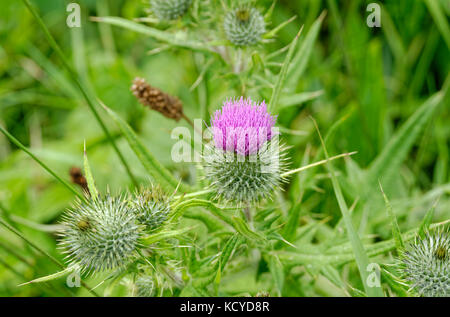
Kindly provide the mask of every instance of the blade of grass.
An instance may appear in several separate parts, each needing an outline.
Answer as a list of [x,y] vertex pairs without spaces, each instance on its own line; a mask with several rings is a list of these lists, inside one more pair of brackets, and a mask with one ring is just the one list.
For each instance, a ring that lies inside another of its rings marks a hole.
[[181,34],[171,34],[142,24],[119,17],[103,16],[105,17],[90,17],[91,21],[111,24],[119,27],[143,34],[154,38],[162,42],[164,42],[174,46],[200,51],[204,51],[211,52],[209,46],[205,43],[199,42],[192,40],[184,39],[183,41]]
[[438,28],[447,45],[447,46],[450,51],[450,29],[447,18],[446,17],[440,5],[439,1],[427,0],[425,0],[425,3],[432,16],[434,21]]
[[95,185],[95,183],[91,170],[88,160],[86,150],[86,143],[84,143],[84,168],[86,176],[86,179],[90,195],[95,201],[99,196],[98,190],[97,189]]
[[427,212],[419,228],[418,235],[423,238],[431,223],[434,215],[435,209],[439,201],[439,197],[432,206]]
[[47,282],[52,280],[57,279],[73,271],[75,269],[72,267],[68,267],[63,270],[59,272],[49,275],[32,280],[18,285],[19,287],[22,286],[34,283],[38,283]]
[[387,212],[391,222],[393,236],[396,246],[397,251],[405,250],[404,249],[405,245],[404,244],[396,217],[393,211],[392,206],[389,201],[382,187],[381,182],[379,182],[380,189],[384,199],[386,207]]
[[289,49],[287,53],[279,74],[277,78],[277,81],[273,89],[273,93],[269,102],[268,108],[269,112],[272,108],[275,113],[276,111],[277,105],[283,85],[287,75],[289,66],[297,46],[298,39],[303,30],[303,26],[302,26],[292,42]]
[[27,154],[42,167],[51,175],[73,193],[82,200],[84,201],[85,197],[78,192],[73,186],[66,181],[60,177],[51,169],[44,163],[32,153],[18,140],[1,126],[0,127],[0,132],[1,132],[13,143],[17,146],[23,151]]
[[[2,219],[0,217],[0,224],[23,240],[30,246],[42,254],[47,257],[55,264],[60,268],[65,269],[64,265],[51,255],[47,252],[35,244],[27,238],[20,232],[11,226]],[[89,293],[96,297],[99,297],[99,295],[89,287],[87,285],[85,282],[81,281],[81,285],[88,290]]]
[[373,187],[377,182],[379,178],[385,179],[390,177],[399,167],[406,157],[414,142],[422,131],[437,107],[441,102],[445,94],[445,91],[440,91],[429,98],[402,126],[398,131],[390,140],[383,150],[371,164],[366,176],[367,183],[365,195],[369,195]]
[[[383,297],[383,293],[380,287],[370,287],[367,283],[369,275],[367,270],[369,263],[369,259],[362,243],[353,225],[351,217],[346,203],[344,198],[338,181],[331,163],[329,161],[326,165],[331,177],[333,187],[342,215],[347,230],[347,234],[352,246],[355,258],[366,294],[373,297]],[[315,120],[311,118],[319,136],[326,159],[330,158],[329,157],[324,141],[320,133],[320,131]]]
[[288,171],[280,175],[283,177],[286,177],[293,174],[298,173],[311,168],[321,165],[326,164],[330,161],[341,158],[350,156],[355,154],[358,152],[354,151],[356,152],[345,153],[341,154],[322,160],[293,170]]
[[25,5],[31,13],[38,23],[45,35],[50,45],[62,61],[64,67],[66,68],[74,82],[80,90],[96,120],[98,122],[107,138],[113,147],[126,171],[130,177],[131,180],[136,187],[138,186],[138,182],[133,175],[129,166],[116,144],[109,131],[101,118],[98,113],[95,107],[95,98],[92,97],[91,94],[81,81],[79,77],[70,65],[65,56],[36,10],[31,4],[28,0],[22,0]]
[[297,52],[290,63],[287,75],[287,81],[289,84],[289,89],[294,90],[299,80],[303,74],[309,61],[314,45],[315,41],[316,41],[324,18],[325,18],[326,13],[324,10],[321,14],[313,24],[304,39],[301,43],[299,48]]
[[[129,125],[119,116],[115,112],[99,101],[109,115],[119,127],[128,142],[129,145],[137,156],[148,173],[167,190],[175,190],[179,183],[172,175],[148,150]],[[184,192],[190,192],[191,190],[186,184],[180,184],[180,190]]]

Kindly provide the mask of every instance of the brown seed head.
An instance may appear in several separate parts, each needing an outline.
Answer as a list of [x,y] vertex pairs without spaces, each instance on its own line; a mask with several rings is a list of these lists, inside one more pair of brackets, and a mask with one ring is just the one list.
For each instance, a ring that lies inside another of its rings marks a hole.
[[79,185],[86,193],[89,193],[89,191],[86,178],[84,177],[80,168],[73,166],[75,167],[71,167],[69,173],[70,174],[72,183]]
[[131,87],[131,90],[134,96],[138,99],[141,104],[159,112],[165,116],[174,120],[179,121],[183,115],[182,103],[177,97],[171,96],[165,93],[159,89],[151,86],[142,78],[135,78]]

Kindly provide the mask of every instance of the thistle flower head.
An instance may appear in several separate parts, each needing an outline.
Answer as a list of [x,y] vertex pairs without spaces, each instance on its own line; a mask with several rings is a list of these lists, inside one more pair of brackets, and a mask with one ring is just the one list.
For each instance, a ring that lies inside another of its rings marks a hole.
[[284,168],[285,155],[282,147],[273,138],[277,133],[272,130],[277,118],[268,113],[264,102],[260,104],[255,103],[248,99],[241,98],[237,100],[227,100],[222,109],[217,111],[211,119],[211,123],[213,135],[213,145],[206,146],[204,156],[205,174],[218,198],[238,203],[255,203],[264,198],[268,198],[275,187],[279,185],[282,180],[281,173]]
[[412,289],[421,296],[430,297],[450,297],[450,234],[447,229],[446,231],[437,231],[433,233],[427,233],[423,239],[417,238],[415,242],[411,244],[407,250],[403,255],[401,261],[400,268],[406,281],[410,283]]
[[271,139],[274,134],[272,130],[276,121],[276,116],[272,116],[268,111],[264,101],[260,103],[253,102],[250,98],[246,99],[242,97],[239,99],[228,99],[224,104],[221,110],[217,110],[211,119],[211,125],[213,133],[214,141],[216,147],[227,151],[231,151],[243,155],[255,154],[261,146],[266,142]]
[[157,18],[161,20],[174,20],[186,13],[188,9],[191,4],[192,0],[149,0],[153,11]]
[[60,245],[66,253],[70,263],[79,266],[82,272],[99,272],[124,266],[134,257],[139,246],[139,239],[141,235],[141,231],[134,213],[130,211],[125,200],[121,197],[108,197],[104,198],[100,198],[86,202],[79,202],[63,216],[63,228],[60,234],[61,238]]
[[224,30],[227,37],[230,42],[237,46],[251,46],[256,44],[260,41],[262,36],[265,32],[265,23],[264,18],[260,12],[257,9],[249,7],[241,7],[230,11],[225,15],[224,24]]
[[146,230],[150,231],[159,228],[167,220],[170,210],[169,198],[165,195],[160,187],[156,186],[152,186],[151,188],[142,190],[135,193],[130,202],[130,206],[136,216],[139,223],[145,226]]

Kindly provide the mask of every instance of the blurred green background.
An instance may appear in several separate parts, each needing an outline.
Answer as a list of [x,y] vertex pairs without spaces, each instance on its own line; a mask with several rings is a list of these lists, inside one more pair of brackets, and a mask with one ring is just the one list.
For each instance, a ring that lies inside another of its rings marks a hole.
[[[320,146],[310,115],[317,120],[322,132],[326,133],[337,121],[346,119],[337,128],[328,150],[335,154],[350,151],[359,151],[347,164],[340,163],[343,184],[347,198],[359,198],[360,171],[366,169],[382,151],[397,129],[412,115],[426,99],[449,85],[450,53],[450,32],[449,28],[450,0],[409,0],[375,1],[382,4],[381,28],[368,28],[366,22],[368,1],[308,0],[285,1],[279,0],[275,8],[270,29],[295,15],[297,19],[281,30],[275,40],[260,47],[267,53],[288,45],[303,23],[306,32],[324,9],[327,13],[306,69],[295,88],[295,92],[323,90],[323,94],[314,100],[279,112],[279,125],[289,130],[302,131],[301,135],[284,133],[285,142],[291,146],[291,166],[300,166],[307,153],[316,153]],[[147,53],[163,45],[157,41],[129,30],[90,21],[89,16],[118,16],[130,19],[146,16],[147,3],[138,0],[78,1],[82,10],[82,27],[70,29],[65,25],[67,1],[33,0],[49,29],[77,71],[101,100],[128,121],[159,160],[176,175],[189,182],[195,175],[195,167],[190,164],[174,164],[169,153],[175,141],[170,139],[170,130],[184,122],[176,123],[142,107],[130,93],[131,80],[136,76],[145,77],[151,84],[181,98],[188,117],[207,119],[212,111],[220,107],[226,97],[238,94],[231,80],[215,68],[223,67],[216,61],[207,70],[202,88],[190,89],[199,76],[205,61],[201,55],[186,49],[173,48],[154,54]],[[34,20],[21,1],[0,0],[0,123],[55,171],[69,180],[69,169],[73,166],[82,167],[84,140],[98,187],[104,192],[107,186],[114,192],[131,186],[129,179],[90,111]],[[449,163],[450,127],[450,103],[447,95],[416,140],[385,188],[397,213],[401,229],[405,230],[417,226],[430,204],[441,197],[436,213],[436,222],[450,217],[450,182]],[[61,214],[73,202],[74,196],[1,134],[0,136],[0,212],[22,233],[58,259],[63,258],[56,248],[56,236],[51,233]],[[63,280],[41,285],[17,287],[20,283],[57,271],[58,267],[0,226],[0,296],[55,296],[79,294],[86,295],[84,290],[68,290]],[[330,217],[332,223],[339,219],[340,213],[325,171],[309,176],[308,183],[296,177],[283,195],[288,205],[304,190],[303,207],[307,215],[321,219]],[[360,233],[375,234],[382,240],[390,235],[389,223],[378,201],[362,207],[358,222]],[[148,176],[109,118],[98,109],[140,182],[148,184]],[[289,295],[323,295],[313,286],[300,290],[293,289]],[[257,1],[260,8],[268,9],[272,1]],[[262,90],[255,98],[270,99],[270,95]],[[376,192],[378,187],[366,189]]]

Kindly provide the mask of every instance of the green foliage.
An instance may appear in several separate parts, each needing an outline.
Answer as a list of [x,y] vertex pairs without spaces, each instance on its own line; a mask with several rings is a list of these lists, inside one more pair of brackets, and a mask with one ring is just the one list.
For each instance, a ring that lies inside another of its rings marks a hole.
[[[0,24],[0,289],[0,296],[252,296],[263,293],[272,296],[423,296],[448,295],[448,224],[450,216],[449,42],[449,8],[444,1],[388,1],[382,5],[381,28],[368,28],[366,2],[350,0],[344,6],[336,0],[319,1],[225,0],[80,1],[82,28],[67,28],[65,3],[56,1],[1,1]],[[288,165],[270,166],[268,174],[256,174],[260,163],[218,161],[209,164],[172,161],[171,146],[180,141],[170,134],[176,126],[191,131],[191,139],[182,137],[193,155],[202,142],[189,122],[197,118],[206,123],[226,98],[242,96],[266,102],[277,119]],[[145,78],[151,85],[181,100],[186,119],[175,122],[140,105],[129,90],[135,76]],[[381,266],[381,287],[368,285],[369,263]],[[84,184],[70,183],[70,168],[83,166]],[[66,281],[79,270],[94,273],[82,276],[80,288],[70,288]],[[121,198],[105,198],[108,192],[122,193]],[[62,232],[62,249],[58,247],[57,232]],[[323,143],[317,131],[324,133]]]

